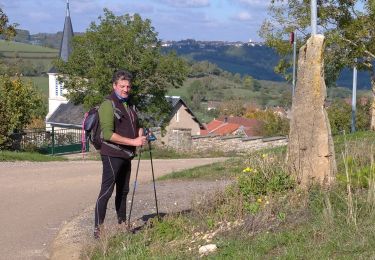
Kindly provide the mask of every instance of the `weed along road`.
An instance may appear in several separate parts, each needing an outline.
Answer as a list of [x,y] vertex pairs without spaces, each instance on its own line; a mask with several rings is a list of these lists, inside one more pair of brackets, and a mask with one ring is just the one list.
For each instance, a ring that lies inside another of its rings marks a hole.
[[[33,162],[0,162],[0,222],[2,226],[0,236],[0,259],[49,259],[50,246],[54,238],[63,224],[72,219],[85,209],[95,203],[99,190],[101,178],[101,161],[84,161],[46,162],[39,163]],[[201,158],[197,159],[153,160],[156,177],[175,171],[224,160],[224,158]],[[140,164],[139,177],[139,182],[146,182],[152,180],[150,161],[142,160]],[[134,159],[132,179],[134,177],[137,163]]]

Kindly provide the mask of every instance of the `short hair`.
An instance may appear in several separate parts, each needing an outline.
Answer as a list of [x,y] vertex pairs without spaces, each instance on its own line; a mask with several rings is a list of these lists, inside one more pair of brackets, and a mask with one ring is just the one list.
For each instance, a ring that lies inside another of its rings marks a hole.
[[131,73],[125,70],[116,70],[113,75],[112,78],[112,83],[116,83],[120,80],[129,80],[127,81],[132,82],[133,77]]

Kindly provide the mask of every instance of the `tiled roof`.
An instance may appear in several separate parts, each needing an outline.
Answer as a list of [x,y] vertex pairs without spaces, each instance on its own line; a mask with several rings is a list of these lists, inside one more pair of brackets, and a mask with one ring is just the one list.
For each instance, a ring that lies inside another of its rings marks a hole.
[[226,122],[224,121],[226,117],[221,117],[217,119],[210,122],[206,125],[207,130],[201,130],[201,135],[215,134],[218,135],[227,135],[231,134],[237,130],[241,128],[246,135],[247,136],[253,136],[257,135],[258,130],[261,125],[260,121],[254,119],[250,119],[239,117],[227,117]]
[[217,119],[218,120],[223,122],[227,121],[226,122],[238,124],[246,127],[250,127],[259,124],[259,121],[255,119],[250,119],[242,117],[236,117],[230,116],[228,117],[222,116]]
[[240,125],[232,123],[223,123],[223,124],[219,126],[219,127],[215,129],[211,132],[209,133],[220,135],[226,135],[231,134],[235,131],[240,127]]
[[218,127],[222,124],[223,124],[223,122],[218,120],[215,120],[214,118],[214,120],[207,124],[206,127],[206,128],[208,132],[213,130]]

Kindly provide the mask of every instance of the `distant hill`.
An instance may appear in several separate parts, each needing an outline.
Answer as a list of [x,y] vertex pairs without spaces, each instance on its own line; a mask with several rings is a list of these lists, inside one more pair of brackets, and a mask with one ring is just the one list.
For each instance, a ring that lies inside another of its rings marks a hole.
[[[179,55],[193,61],[202,61],[206,60],[217,65],[222,69],[234,73],[238,73],[242,76],[246,74],[251,76],[256,79],[261,80],[285,82],[282,77],[274,72],[274,68],[278,62],[279,58],[274,50],[260,43],[227,42],[221,41],[198,41],[191,39],[179,41],[168,41],[163,43],[163,48],[165,52],[174,51]],[[59,49],[62,36],[62,32],[52,33],[45,33],[31,34],[26,30],[17,30],[17,35],[14,41]],[[337,83],[338,86],[352,88],[352,70],[346,69],[341,73]],[[363,89],[370,89],[370,78],[367,72],[358,72],[358,88]],[[75,35],[79,35],[84,33],[76,32]]]
[[279,59],[277,54],[271,49],[260,44],[229,43],[227,42],[203,42],[192,40],[184,40],[186,41],[173,42],[165,45],[164,49],[166,52],[171,51],[176,51],[177,54],[185,57],[191,60],[198,61],[206,60],[217,65],[224,70],[234,73],[238,73],[242,75],[249,75],[259,80],[284,81],[280,75],[276,74],[273,70]]
[[[232,73],[238,73],[242,75],[247,74],[258,80],[279,81],[285,81],[279,74],[274,73],[274,68],[278,62],[279,58],[275,51],[272,49],[259,43],[221,42],[209,42],[190,40],[182,40],[184,41],[172,42],[167,42],[164,46],[164,51],[176,51],[177,54],[187,58],[188,60],[201,61],[206,60],[217,65],[221,68]],[[343,87],[350,88],[352,87],[352,70],[346,69],[342,71],[336,85]],[[358,72],[358,88],[363,89],[370,89],[370,78],[367,72]]]

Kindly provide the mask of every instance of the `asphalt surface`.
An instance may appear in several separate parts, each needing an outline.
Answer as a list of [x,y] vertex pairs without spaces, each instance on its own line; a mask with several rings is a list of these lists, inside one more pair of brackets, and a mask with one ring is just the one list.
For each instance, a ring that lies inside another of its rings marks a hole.
[[[0,162],[0,222],[2,226],[0,234],[0,259],[46,259],[50,258],[51,245],[61,228],[70,221],[81,215],[84,210],[90,208],[95,203],[99,190],[101,178],[101,161],[80,160],[78,161],[52,162],[35,163],[31,162]],[[224,160],[224,158],[201,158],[197,159],[153,160],[156,178],[171,172]],[[152,180],[150,161],[141,161],[138,180],[139,183],[146,183]],[[132,178],[134,178],[135,168],[137,164],[135,159],[132,166],[133,170]]]

